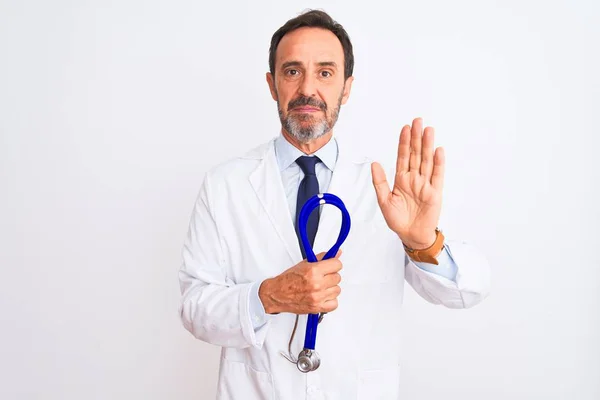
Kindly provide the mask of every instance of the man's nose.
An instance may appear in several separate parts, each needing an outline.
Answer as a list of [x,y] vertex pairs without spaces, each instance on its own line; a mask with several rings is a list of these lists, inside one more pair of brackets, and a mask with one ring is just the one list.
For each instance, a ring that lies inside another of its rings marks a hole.
[[315,97],[316,95],[317,84],[316,79],[312,75],[306,74],[303,77],[302,81],[299,88],[299,93],[307,97]]

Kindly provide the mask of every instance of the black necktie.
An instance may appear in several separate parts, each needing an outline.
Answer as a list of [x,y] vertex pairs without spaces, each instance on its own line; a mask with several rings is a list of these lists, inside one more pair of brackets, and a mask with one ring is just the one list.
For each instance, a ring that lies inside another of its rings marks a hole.
[[[296,161],[296,162],[302,170],[305,175],[299,186],[297,199],[295,225],[298,238],[303,258],[307,258],[300,241],[298,222],[298,218],[303,205],[313,196],[319,193],[319,186],[315,170],[315,164],[321,161],[318,157],[300,156]],[[319,219],[319,210],[317,207],[311,214],[307,223],[306,230],[310,245],[313,246],[317,230]]]

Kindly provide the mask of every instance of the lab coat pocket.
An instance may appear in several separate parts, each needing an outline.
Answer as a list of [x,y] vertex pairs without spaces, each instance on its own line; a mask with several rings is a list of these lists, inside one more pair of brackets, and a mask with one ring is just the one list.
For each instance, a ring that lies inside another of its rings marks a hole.
[[393,368],[389,369],[369,370],[359,371],[358,392],[357,400],[395,400],[399,398],[399,388],[400,384],[399,380],[400,374],[399,368]]
[[259,371],[244,363],[223,359],[221,367],[220,375],[228,378],[220,381],[218,389],[218,398],[223,400],[252,399],[274,399],[274,387],[271,373]]

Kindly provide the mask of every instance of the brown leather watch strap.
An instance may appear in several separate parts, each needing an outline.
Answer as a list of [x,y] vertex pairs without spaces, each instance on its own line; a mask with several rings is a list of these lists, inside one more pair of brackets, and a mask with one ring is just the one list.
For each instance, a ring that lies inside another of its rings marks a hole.
[[438,265],[438,262],[436,258],[442,250],[444,243],[444,236],[440,230],[436,227],[436,238],[433,244],[429,247],[425,249],[412,249],[403,244],[405,250],[407,255],[413,260],[419,262],[423,262]]

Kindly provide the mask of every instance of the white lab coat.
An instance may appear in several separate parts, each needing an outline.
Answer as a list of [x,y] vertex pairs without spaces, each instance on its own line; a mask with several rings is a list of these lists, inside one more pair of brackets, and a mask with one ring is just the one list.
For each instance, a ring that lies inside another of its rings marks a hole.
[[[250,283],[274,276],[303,260],[286,199],[271,140],[246,154],[217,166],[206,174],[195,205],[183,251],[183,262],[180,273],[182,296],[180,312],[184,326],[198,339],[222,347],[217,393],[217,398],[241,400],[266,399],[296,400],[303,399],[397,399],[399,390],[400,332],[404,279],[427,301],[453,308],[468,308],[482,301],[489,292],[489,269],[485,258],[473,247],[463,242],[446,240],[458,268],[456,283],[420,269],[406,257],[400,240],[387,226],[380,211],[372,184],[370,160],[351,156],[341,143],[338,159],[328,192],[335,194],[343,200],[351,216],[351,232],[343,245],[341,290],[338,309],[326,315],[318,330],[316,348],[322,360],[319,370],[304,375],[279,353],[286,350],[296,315],[287,313],[270,316],[267,323],[255,333],[250,316],[248,303]],[[328,250],[336,241],[341,219],[339,210],[333,206],[324,205],[314,246],[315,253]],[[301,315],[292,350],[295,357],[303,347],[306,315]]]

